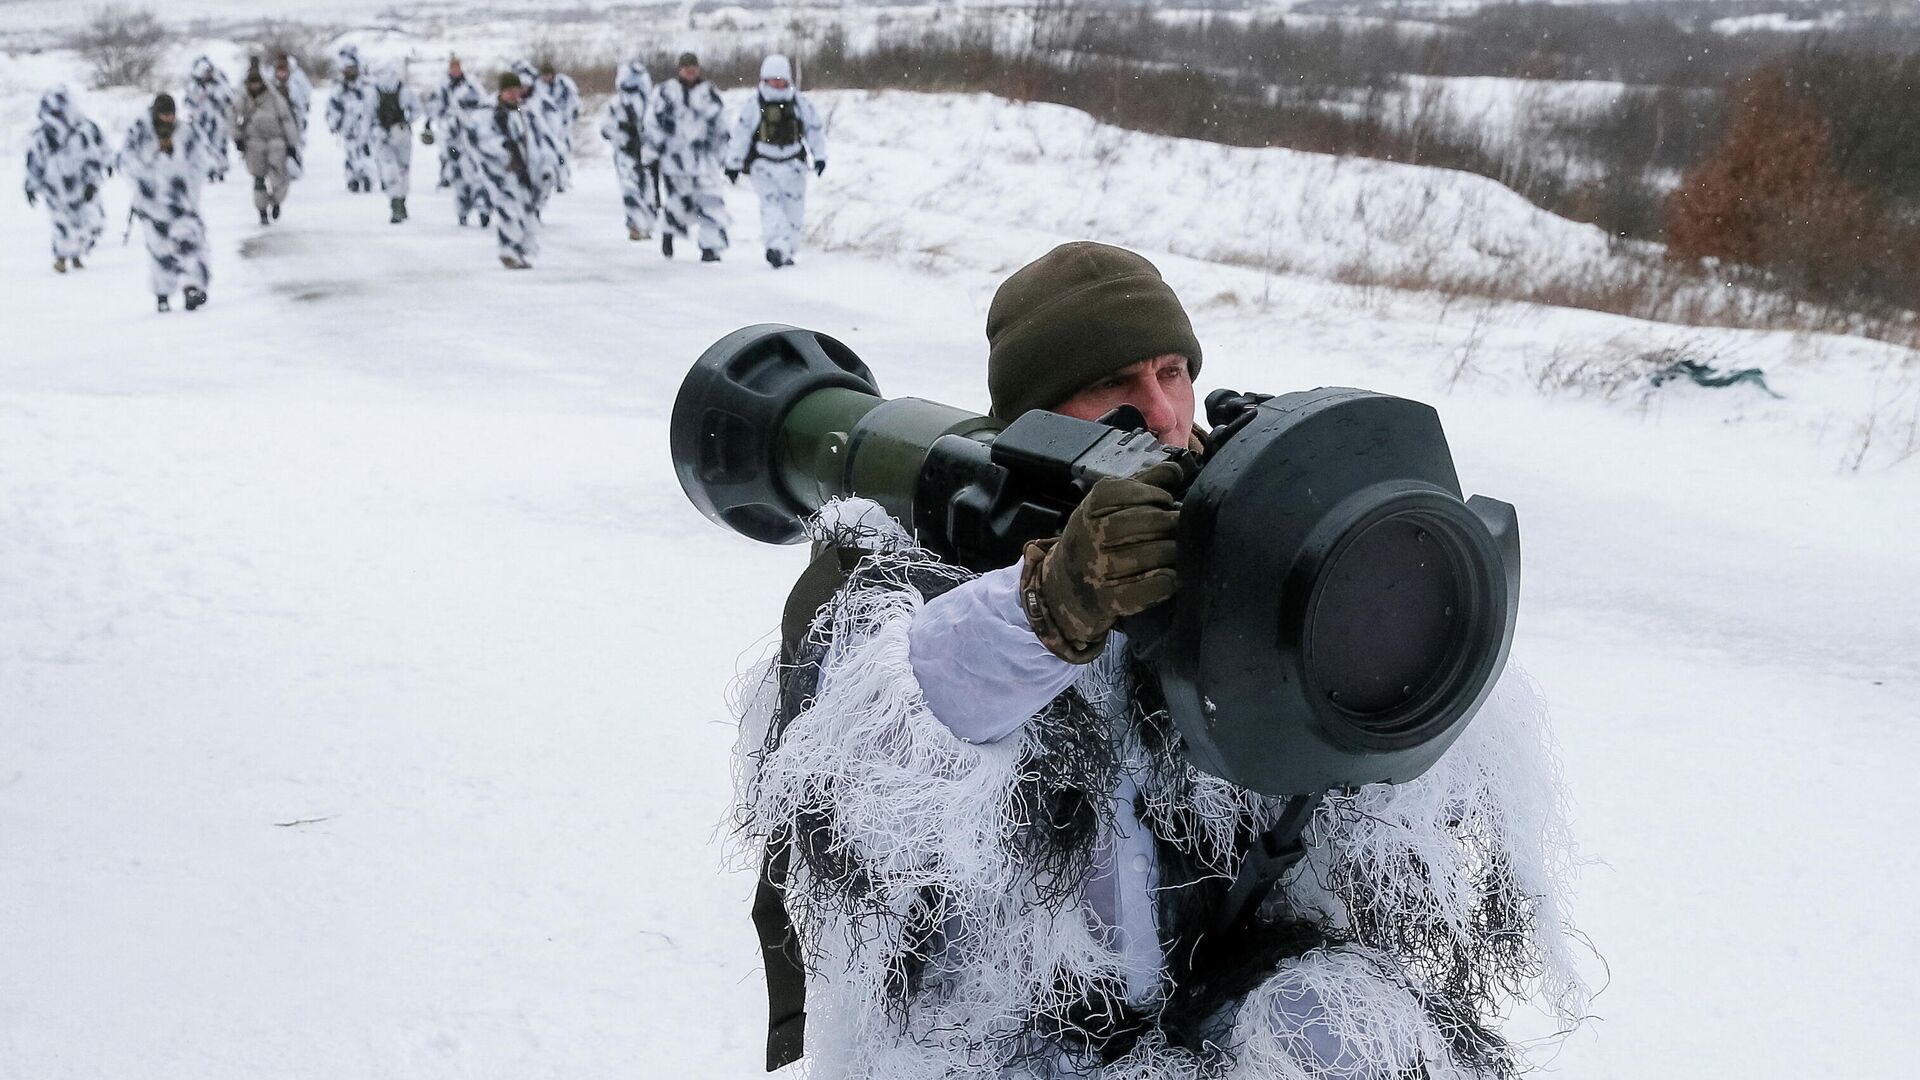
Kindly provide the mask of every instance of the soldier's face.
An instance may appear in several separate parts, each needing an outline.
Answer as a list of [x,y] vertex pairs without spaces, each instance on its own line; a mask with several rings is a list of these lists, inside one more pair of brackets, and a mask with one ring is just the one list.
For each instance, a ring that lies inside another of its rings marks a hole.
[[500,91],[500,102],[510,108],[518,108],[521,101],[522,91],[520,87],[509,87]]
[[683,82],[692,83],[699,80],[701,68],[697,65],[685,65],[678,68],[678,76]]
[[783,90],[788,89],[791,84],[786,78],[775,78],[764,79],[763,82],[767,87],[777,90]]
[[273,70],[273,75],[276,81],[285,83],[290,78],[290,69],[284,64],[276,64]]
[[1195,410],[1195,393],[1187,359],[1175,353],[1136,363],[1081,390],[1050,410],[1080,419],[1092,421],[1123,405],[1132,405],[1140,410],[1156,440],[1166,446],[1185,447],[1190,441]]
[[448,73],[451,78],[456,80],[462,78],[464,74],[462,65],[457,61],[449,63]]

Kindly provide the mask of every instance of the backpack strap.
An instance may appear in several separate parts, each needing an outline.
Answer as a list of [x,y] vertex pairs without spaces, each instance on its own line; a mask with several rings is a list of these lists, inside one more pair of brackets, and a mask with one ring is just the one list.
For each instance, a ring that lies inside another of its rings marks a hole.
[[783,892],[791,857],[791,845],[784,834],[768,844],[752,907],[752,916],[762,953],[769,1001],[769,1021],[766,1048],[766,1071],[771,1072],[800,1059],[804,1053],[805,1005],[805,969],[797,938],[784,903]]

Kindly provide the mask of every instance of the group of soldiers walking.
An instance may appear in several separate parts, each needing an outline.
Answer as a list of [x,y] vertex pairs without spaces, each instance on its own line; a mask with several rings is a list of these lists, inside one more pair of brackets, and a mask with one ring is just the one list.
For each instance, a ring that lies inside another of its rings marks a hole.
[[[206,55],[194,60],[184,94],[184,124],[170,95],[159,94],[113,152],[64,87],[45,93],[28,149],[25,190],[30,203],[45,201],[52,219],[54,270],[82,269],[106,226],[101,191],[105,178],[119,172],[132,188],[132,214],[143,226],[158,309],[168,311],[177,292],[190,312],[206,303],[209,280],[206,229],[198,204],[204,185],[226,180],[231,142],[253,182],[253,202],[263,227],[279,221],[293,181],[302,177],[313,85],[295,58],[281,54],[266,73],[254,58],[238,90]],[[327,130],[340,140],[346,189],[387,195],[392,224],[407,222],[415,123],[423,144],[439,146],[438,188],[450,190],[458,224],[493,228],[502,266],[525,270],[538,252],[541,215],[551,196],[569,191],[583,98],[575,81],[548,64],[514,63],[488,94],[452,57],[444,79],[421,98],[392,66],[370,73],[351,44],[338,51],[339,79],[325,109]],[[720,184],[747,174],[760,198],[766,261],[775,269],[793,265],[800,242],[807,180],[826,168],[825,131],[818,114],[796,87],[785,56],[766,57],[756,93],[730,119],[719,90],[703,76],[697,56],[681,54],[673,78],[657,85],[640,59],[624,63],[597,130],[610,146],[629,240],[645,241],[659,231],[663,256],[673,258],[675,237],[697,244],[702,262],[717,262],[728,247],[731,223]]]

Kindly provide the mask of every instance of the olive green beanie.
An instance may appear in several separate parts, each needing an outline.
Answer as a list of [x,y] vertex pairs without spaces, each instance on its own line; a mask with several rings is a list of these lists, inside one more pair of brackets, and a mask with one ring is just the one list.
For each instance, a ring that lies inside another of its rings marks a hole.
[[1063,244],[1013,274],[997,291],[990,306],[986,330],[989,343],[988,381],[993,417],[1009,421],[1030,410],[1051,408],[1091,384],[1137,362],[1169,354],[1185,356],[1194,375],[1201,369],[1201,350],[1186,312],[1152,263],[1132,251],[1091,241]]

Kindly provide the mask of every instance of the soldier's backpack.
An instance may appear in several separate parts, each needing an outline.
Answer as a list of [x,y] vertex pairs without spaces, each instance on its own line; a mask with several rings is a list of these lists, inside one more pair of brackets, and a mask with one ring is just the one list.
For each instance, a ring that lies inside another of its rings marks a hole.
[[802,134],[800,121],[794,101],[767,101],[763,99],[761,103],[761,115],[755,138],[756,142],[779,146],[788,146],[799,142]]
[[384,129],[407,125],[405,109],[401,106],[399,93],[381,91],[379,95],[376,113],[376,118],[380,127]]

